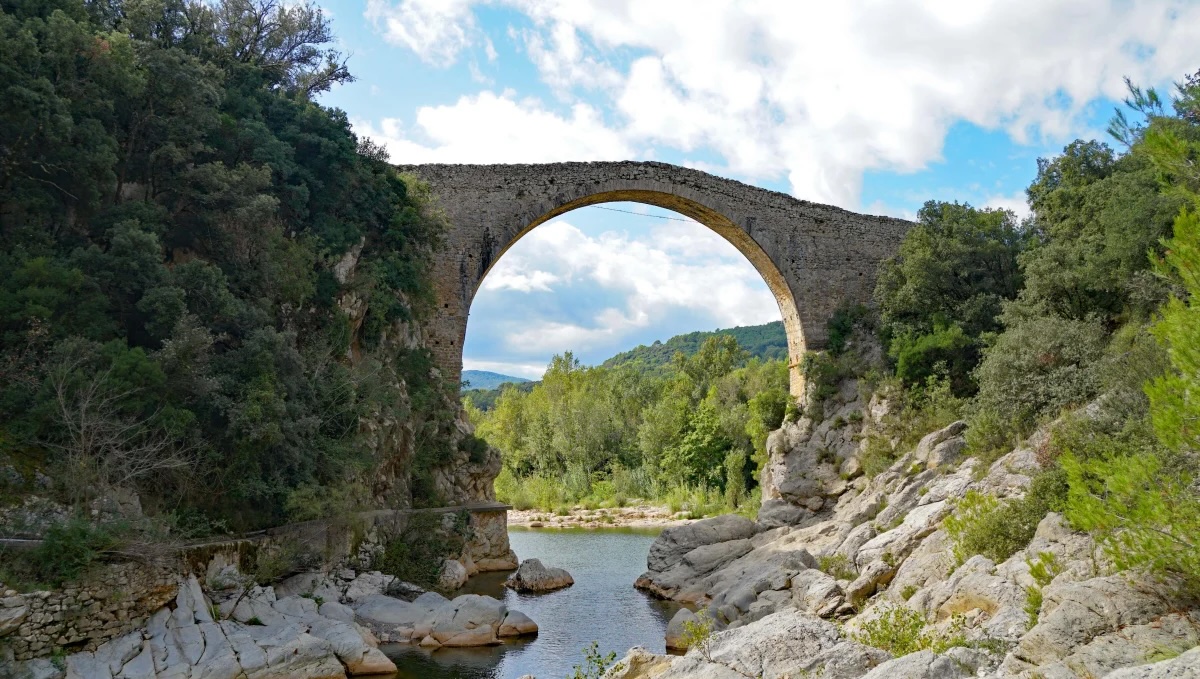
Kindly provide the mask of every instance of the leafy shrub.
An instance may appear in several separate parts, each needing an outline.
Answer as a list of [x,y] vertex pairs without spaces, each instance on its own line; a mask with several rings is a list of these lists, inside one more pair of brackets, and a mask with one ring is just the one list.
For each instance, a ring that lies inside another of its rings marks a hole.
[[456,558],[461,552],[468,536],[467,517],[456,517],[455,524],[449,531],[444,527],[442,515],[433,513],[417,513],[410,516],[406,527],[397,534],[387,536],[383,543],[383,549],[373,557],[371,568],[428,589],[436,589],[443,562],[447,558]]
[[826,352],[807,352],[802,360],[800,368],[805,380],[806,396],[807,400],[804,415],[816,420],[823,418],[825,401],[836,394],[839,384],[849,373],[848,366],[836,357]]
[[1048,585],[1062,569],[1055,555],[1050,552],[1041,552],[1036,560],[1027,558],[1026,562],[1029,567],[1031,577],[1035,580],[1035,585],[1026,587],[1026,601],[1024,609],[1029,617],[1027,627],[1031,628],[1037,624],[1043,601],[1043,588]]
[[43,537],[41,544],[32,550],[0,550],[0,565],[3,569],[5,582],[12,585],[21,584],[26,586],[47,585],[57,588],[80,579],[95,565],[114,553],[129,541],[131,528],[126,523],[95,523],[79,516],[49,527]]
[[746,490],[745,469],[747,460],[745,453],[739,450],[731,450],[726,456],[724,463],[726,483],[725,488],[725,507],[730,510],[735,510],[742,504]]
[[662,498],[672,513],[686,511],[688,518],[699,518],[716,515],[724,512],[724,498],[719,489],[701,485],[679,484],[670,488]]
[[686,620],[683,624],[684,630],[682,636],[683,644],[689,649],[695,649],[707,660],[711,660],[710,650],[714,628],[714,619],[705,608],[697,614],[694,619]]
[[471,463],[481,463],[486,460],[489,446],[485,440],[473,434],[471,434],[462,438],[459,443],[460,450],[468,453],[468,458]]
[[897,657],[928,649],[940,654],[952,647],[968,645],[964,632],[965,624],[960,618],[956,618],[945,631],[927,630],[927,622],[922,614],[905,606],[889,606],[876,617],[863,624],[851,637],[856,642],[882,649]]
[[866,439],[866,445],[858,455],[864,473],[868,478],[872,478],[888,469],[895,460],[895,454],[890,442],[881,435],[873,434]]
[[931,378],[944,378],[949,380],[954,395],[967,396],[976,390],[970,374],[979,360],[978,344],[957,325],[936,327],[932,332],[924,334],[904,333],[892,338],[888,351],[895,364],[896,375],[907,385],[921,385]]
[[366,489],[361,483],[351,482],[340,482],[330,485],[304,484],[289,492],[284,503],[284,508],[290,521],[299,522],[331,517],[342,517],[347,516],[366,507],[369,501],[366,495]]
[[613,664],[617,655],[614,651],[602,656],[598,650],[598,642],[593,641],[588,648],[583,649],[585,659],[583,665],[576,665],[572,675],[567,679],[601,679]]
[[837,553],[830,555],[824,555],[817,558],[818,569],[836,579],[852,580],[857,577],[857,572],[852,563],[845,554]]
[[967,419],[968,426],[964,435],[967,446],[967,455],[979,459],[981,463],[981,469],[986,469],[993,462],[1019,445],[1019,427],[1003,419],[996,410],[989,408],[976,408],[969,415]]
[[756,486],[748,495],[738,508],[736,513],[745,517],[753,521],[757,520],[758,514],[762,504],[761,487]]
[[953,553],[960,564],[978,553],[997,563],[1002,562],[1014,553],[1026,546],[1035,533],[1038,524],[1050,511],[1061,511],[1066,507],[1067,491],[1067,476],[1062,470],[1055,469],[1041,474],[1034,478],[1024,497],[1002,502],[993,496],[971,490],[954,505],[953,513],[942,523],[953,544]]
[[1001,422],[1014,424],[1022,434],[1030,431],[1040,417],[1057,415],[1061,409],[1087,402],[1097,394],[1100,384],[1097,364],[1105,349],[1104,328],[1097,321],[1064,319],[1054,316],[1032,316],[1014,320],[987,350],[975,374],[979,389],[976,402],[980,409],[994,413]]
[[850,338],[856,325],[868,317],[870,311],[865,305],[858,304],[847,306],[843,306],[836,309],[827,324],[828,338],[828,350],[835,356],[842,354],[846,349]]

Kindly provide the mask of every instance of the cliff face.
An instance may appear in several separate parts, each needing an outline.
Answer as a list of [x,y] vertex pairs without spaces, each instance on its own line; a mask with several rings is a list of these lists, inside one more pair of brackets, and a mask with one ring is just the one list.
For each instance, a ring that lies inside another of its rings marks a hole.
[[[405,355],[429,351],[420,323],[396,321],[383,335],[375,349],[365,352],[360,335],[367,310],[366,301],[351,287],[340,294],[338,304],[347,317],[353,336],[346,359],[358,365],[366,361],[379,361],[379,374],[388,376],[388,387],[395,395],[394,402],[376,406],[359,421],[360,440],[377,464],[367,477],[362,479],[377,507],[394,509],[434,503],[461,505],[495,500],[493,481],[502,468],[499,450],[474,443],[473,430],[458,399],[458,388],[450,386],[437,390],[444,377],[433,367],[408,377],[435,385],[433,390],[422,384],[426,392],[434,392],[435,402],[420,412],[414,408],[410,385],[405,379],[399,363]],[[414,465],[419,464],[420,445],[419,428],[435,432],[440,444],[450,454],[428,470],[429,488],[417,491],[429,496],[414,498]],[[362,252],[361,246],[350,250],[334,268],[334,275],[342,285],[352,280]]]

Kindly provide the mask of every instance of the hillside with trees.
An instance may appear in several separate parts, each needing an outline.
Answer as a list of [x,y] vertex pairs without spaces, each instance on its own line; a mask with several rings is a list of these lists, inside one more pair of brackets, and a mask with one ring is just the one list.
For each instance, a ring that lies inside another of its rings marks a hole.
[[787,359],[787,340],[781,320],[762,325],[737,327],[712,331],[698,331],[674,336],[664,342],[656,341],[650,345],[640,345],[628,351],[620,353],[604,361],[602,365],[606,367],[629,366],[643,372],[654,372],[668,369],[677,352],[689,356],[699,351],[708,338],[718,335],[732,336],[740,347],[751,357],[756,357],[765,361]]
[[676,352],[671,362],[648,371],[642,361],[586,367],[569,352],[553,358],[540,383],[505,386],[491,401],[468,391],[464,403],[478,435],[503,452],[504,468],[496,482],[497,497],[521,507],[560,508],[582,501],[590,503],[619,503],[632,498],[655,498],[678,508],[686,504],[697,514],[740,509],[751,512],[758,504],[756,488],[767,433],[782,421],[788,402],[786,361],[751,358],[731,334],[709,334],[695,353]]
[[[142,507],[183,531],[255,527],[371,502],[434,502],[427,471],[447,457],[445,432],[453,415],[444,387],[431,380],[424,351],[399,351],[388,342],[423,313],[432,297],[426,271],[442,225],[422,186],[392,170],[381,148],[353,134],[345,112],[320,105],[314,97],[351,78],[326,18],[314,5],[292,3],[52,0],[0,3],[0,82],[6,103],[0,122],[0,415],[0,467],[5,469],[3,497],[16,502],[28,491],[48,492],[67,506],[82,508],[128,492],[139,494]],[[411,468],[380,475],[402,452],[365,438],[359,423],[366,417],[410,422],[421,444]]]

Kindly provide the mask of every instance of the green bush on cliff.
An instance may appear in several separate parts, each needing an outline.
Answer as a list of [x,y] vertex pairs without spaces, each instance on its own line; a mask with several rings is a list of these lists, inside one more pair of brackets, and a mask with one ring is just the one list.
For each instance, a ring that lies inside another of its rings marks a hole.
[[111,557],[130,541],[132,535],[130,525],[123,523],[99,523],[81,518],[74,518],[49,527],[39,545],[31,549],[0,549],[0,580],[8,586],[29,589],[48,586],[56,588],[77,580],[97,564]]
[[1067,492],[1067,473],[1056,469],[1035,476],[1023,497],[1002,501],[992,496],[972,490],[955,503],[952,514],[944,520],[943,525],[953,546],[952,550],[959,564],[979,553],[997,563],[1001,563],[1029,543],[1042,519],[1051,511],[1062,511],[1066,508]]

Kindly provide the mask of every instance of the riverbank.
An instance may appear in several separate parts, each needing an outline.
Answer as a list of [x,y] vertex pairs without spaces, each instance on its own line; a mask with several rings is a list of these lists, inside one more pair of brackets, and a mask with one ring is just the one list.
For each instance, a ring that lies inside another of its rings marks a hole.
[[508,526],[513,527],[536,528],[663,528],[691,523],[694,519],[687,518],[687,512],[672,513],[668,507],[643,504],[622,507],[589,509],[577,506],[564,515],[535,509],[527,510],[509,510],[508,515]]
[[460,649],[440,648],[435,651],[410,644],[380,647],[399,668],[395,679],[513,679],[530,673],[540,679],[553,679],[572,676],[574,666],[584,664],[584,650],[596,641],[599,654],[614,652],[621,657],[633,646],[642,646],[655,653],[665,653],[665,634],[668,623],[681,607],[680,603],[659,600],[630,586],[646,568],[646,557],[660,530],[652,528],[582,528],[574,526],[555,530],[515,529],[509,534],[511,546],[524,561],[535,557],[548,565],[566,569],[576,579],[572,587],[548,593],[522,593],[504,587],[505,573],[485,573],[473,576],[458,594],[477,594],[495,597],[509,608],[522,611],[540,627],[538,636],[507,639],[501,645]]

